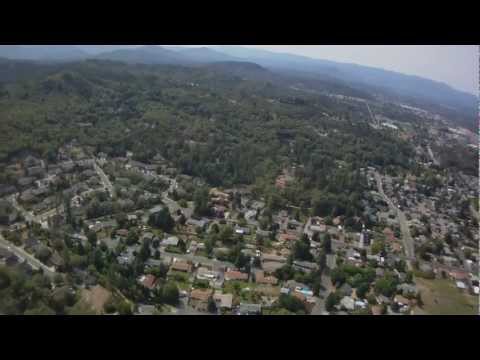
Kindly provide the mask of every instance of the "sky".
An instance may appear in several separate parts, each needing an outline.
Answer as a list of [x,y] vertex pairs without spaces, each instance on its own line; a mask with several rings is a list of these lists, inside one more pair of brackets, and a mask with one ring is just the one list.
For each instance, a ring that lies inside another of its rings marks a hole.
[[273,51],[291,53],[321,59],[358,64],[391,70],[410,75],[415,75],[446,83],[456,89],[468,92],[475,95],[479,96],[479,49],[477,45],[245,45],[246,47],[257,48]]
[[247,47],[258,48],[274,51],[293,53],[310,57],[342,62],[347,62],[376,67],[400,72],[406,74],[419,76],[447,83],[456,89],[479,95],[479,47],[475,45],[348,45],[249,45]]

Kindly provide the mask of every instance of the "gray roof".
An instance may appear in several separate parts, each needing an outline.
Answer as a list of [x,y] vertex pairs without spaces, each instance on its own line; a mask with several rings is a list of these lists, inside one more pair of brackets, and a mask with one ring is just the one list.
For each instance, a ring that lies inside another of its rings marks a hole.
[[253,304],[245,303],[241,303],[239,309],[240,314],[257,314],[261,313],[262,306],[259,304]]

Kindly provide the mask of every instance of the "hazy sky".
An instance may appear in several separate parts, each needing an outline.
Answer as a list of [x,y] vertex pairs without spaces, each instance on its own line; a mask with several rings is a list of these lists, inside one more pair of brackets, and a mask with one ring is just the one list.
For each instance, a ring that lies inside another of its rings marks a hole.
[[415,75],[443,82],[459,90],[479,95],[479,50],[477,45],[247,45],[245,47],[260,48],[272,51],[292,53],[311,57],[341,62],[348,62],[391,70],[411,75]]
[[311,57],[342,62],[348,62],[391,70],[444,82],[457,89],[477,95],[479,94],[479,51],[477,45],[352,45],[347,46],[317,45],[247,45],[247,47],[267,49],[273,51],[294,53]]

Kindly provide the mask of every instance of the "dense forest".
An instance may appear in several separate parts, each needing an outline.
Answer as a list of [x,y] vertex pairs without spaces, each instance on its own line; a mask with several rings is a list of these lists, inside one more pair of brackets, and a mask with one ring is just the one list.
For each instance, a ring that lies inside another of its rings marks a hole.
[[[130,65],[109,61],[90,60],[68,64],[44,65],[3,61],[0,65],[1,84],[0,89],[0,162],[4,162],[21,153],[31,152],[52,160],[59,146],[72,139],[113,156],[124,156],[126,150],[132,150],[138,160],[147,161],[159,153],[185,174],[204,178],[210,185],[227,187],[237,184],[252,184],[265,193],[275,197],[272,184],[283,168],[295,166],[295,185],[287,187],[285,199],[308,206],[318,190],[352,201],[363,186],[357,170],[366,166],[408,166],[413,151],[406,142],[387,132],[375,130],[368,125],[368,114],[363,106],[339,101],[320,92],[303,92],[288,86],[292,79],[271,77],[264,68],[244,63],[229,63],[190,67],[163,65]],[[16,77],[8,76],[13,66]]]

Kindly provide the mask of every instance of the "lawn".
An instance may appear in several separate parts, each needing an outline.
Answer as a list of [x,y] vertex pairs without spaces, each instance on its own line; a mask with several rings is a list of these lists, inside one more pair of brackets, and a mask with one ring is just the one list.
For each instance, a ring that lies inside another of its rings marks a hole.
[[416,281],[418,288],[421,292],[422,300],[424,304],[422,310],[431,315],[478,315],[479,303],[478,298],[467,293],[463,292],[456,288],[455,283],[451,280],[442,279],[440,280],[429,280],[420,278],[416,278]]

